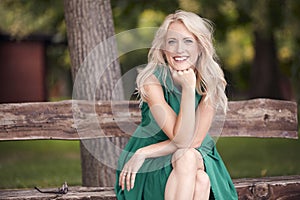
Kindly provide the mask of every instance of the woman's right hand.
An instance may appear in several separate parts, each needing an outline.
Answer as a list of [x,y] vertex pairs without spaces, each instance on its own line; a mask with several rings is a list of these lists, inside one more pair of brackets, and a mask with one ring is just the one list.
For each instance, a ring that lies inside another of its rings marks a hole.
[[179,85],[184,89],[193,89],[194,91],[196,84],[196,76],[194,70],[191,68],[189,68],[189,69],[181,71],[179,71],[172,69],[171,70],[172,77],[175,83]]
[[139,150],[137,150],[137,151],[128,161],[124,166],[120,174],[119,179],[119,186],[121,186],[122,190],[124,190],[126,185],[126,187],[128,191],[134,187],[134,186],[136,175],[138,171],[144,162],[146,158],[144,154],[139,153]]

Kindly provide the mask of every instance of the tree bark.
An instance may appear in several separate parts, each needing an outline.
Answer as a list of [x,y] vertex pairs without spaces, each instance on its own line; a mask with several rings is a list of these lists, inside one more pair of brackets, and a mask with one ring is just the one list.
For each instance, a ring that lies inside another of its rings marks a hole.
[[278,66],[278,61],[276,53],[276,47],[274,37],[272,33],[267,33],[255,31],[254,35],[255,39],[254,43],[255,51],[255,56],[253,64],[251,70],[251,79],[250,98],[268,98],[283,99],[283,95],[282,95],[279,83],[280,82],[280,78]]
[[[71,60],[72,74],[74,84],[73,89],[73,99],[80,100],[88,100],[92,101],[103,100],[112,100],[114,94],[117,94],[117,99],[123,99],[124,94],[122,88],[115,88],[116,84],[121,76],[120,68],[117,59],[116,43],[113,37],[114,33],[114,26],[112,17],[112,13],[109,0],[100,0],[96,1],[90,0],[81,1],[77,0],[64,0],[65,17],[67,29],[68,42]],[[110,186],[114,185],[114,181],[115,174],[114,170],[101,163],[95,154],[104,154],[99,156],[104,156],[105,153],[108,159],[111,155],[111,149],[105,148],[108,141],[104,139],[93,139],[91,140],[81,140],[82,182],[83,186]],[[121,139],[121,145],[126,142]]]

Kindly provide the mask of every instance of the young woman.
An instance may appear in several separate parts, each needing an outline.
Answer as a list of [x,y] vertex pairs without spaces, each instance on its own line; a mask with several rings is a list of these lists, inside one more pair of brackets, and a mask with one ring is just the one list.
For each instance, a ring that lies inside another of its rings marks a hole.
[[141,107],[142,115],[142,121],[124,149],[119,159],[115,189],[118,199],[146,200],[151,199],[181,200],[212,199],[237,199],[237,194],[231,179],[222,160],[215,147],[215,142],[207,133],[211,125],[216,109],[221,109],[226,113],[227,105],[227,98],[224,91],[226,84],[222,70],[215,60],[216,55],[212,42],[212,28],[210,22],[193,13],[182,11],[178,11],[173,14],[168,15],[156,34],[148,56],[149,63],[139,74],[137,78],[137,85],[142,101]]

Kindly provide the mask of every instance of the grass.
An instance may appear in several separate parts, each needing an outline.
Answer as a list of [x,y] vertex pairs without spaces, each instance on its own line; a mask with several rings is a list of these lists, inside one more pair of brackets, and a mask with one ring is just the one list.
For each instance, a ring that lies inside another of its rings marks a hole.
[[251,177],[274,176],[289,175],[293,175],[300,174],[300,158],[299,154],[300,150],[300,140],[286,139],[276,139],[240,138],[220,138],[217,144],[218,150],[222,157],[232,177],[232,178]]
[[[47,187],[60,187],[63,182],[67,181],[69,185],[81,185],[80,150],[78,141],[13,141],[0,142],[0,188],[33,188],[34,186]],[[232,178],[269,176],[290,175],[300,174],[300,157],[297,152],[300,152],[300,141],[287,139],[265,139],[243,138],[220,138],[217,144],[218,150],[222,157],[232,177]]]
[[0,188],[33,188],[34,186],[47,187],[60,187],[64,181],[67,181],[69,185],[80,185],[81,183],[80,150],[78,141],[18,141],[9,141],[7,142],[0,142]]

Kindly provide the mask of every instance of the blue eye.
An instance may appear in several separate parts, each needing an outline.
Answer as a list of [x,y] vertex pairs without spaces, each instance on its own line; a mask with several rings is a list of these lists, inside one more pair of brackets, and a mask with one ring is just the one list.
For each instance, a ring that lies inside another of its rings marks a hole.
[[190,39],[186,39],[183,41],[187,44],[192,44],[194,41]]
[[176,44],[176,40],[172,39],[173,40],[168,40],[168,42],[166,42],[170,45],[172,45]]

